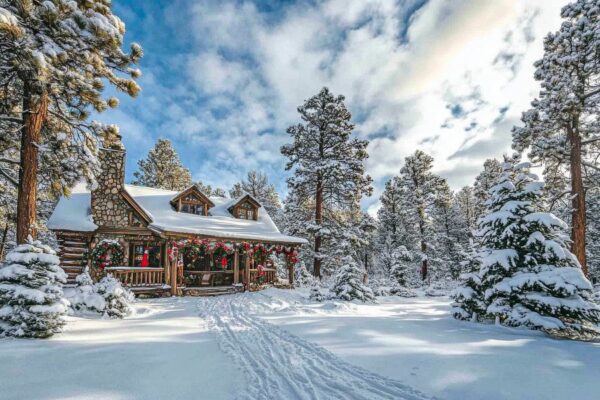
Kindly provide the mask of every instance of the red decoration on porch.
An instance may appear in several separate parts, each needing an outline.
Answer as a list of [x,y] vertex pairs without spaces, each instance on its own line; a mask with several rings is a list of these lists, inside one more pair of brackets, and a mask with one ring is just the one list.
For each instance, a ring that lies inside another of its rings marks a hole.
[[149,254],[148,249],[145,249],[143,255],[140,266],[143,267],[148,267],[149,265]]
[[228,262],[226,257],[222,257],[221,260],[221,267],[224,269],[228,268],[227,267]]

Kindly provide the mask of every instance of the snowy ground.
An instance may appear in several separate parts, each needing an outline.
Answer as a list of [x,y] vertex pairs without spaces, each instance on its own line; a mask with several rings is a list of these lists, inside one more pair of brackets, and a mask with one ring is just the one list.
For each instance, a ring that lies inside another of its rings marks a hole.
[[385,298],[375,305],[340,303],[309,304],[303,298],[303,292],[271,289],[263,292],[219,297],[152,300],[141,301],[136,305],[137,315],[125,320],[97,320],[70,318],[67,332],[45,341],[0,339],[0,399],[232,399],[341,399],[418,399],[434,396],[441,399],[597,399],[600,392],[600,344],[553,340],[532,332],[455,321],[450,316],[447,298]]

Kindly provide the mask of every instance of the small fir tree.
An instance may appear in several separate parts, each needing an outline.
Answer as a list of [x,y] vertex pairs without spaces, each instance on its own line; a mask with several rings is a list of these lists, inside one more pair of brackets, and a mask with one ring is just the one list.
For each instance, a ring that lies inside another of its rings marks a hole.
[[592,286],[584,276],[577,259],[568,249],[565,232],[566,224],[554,215],[543,211],[543,183],[538,181],[536,176],[530,173],[528,163],[520,163],[516,156],[505,163],[499,182],[490,190],[489,211],[479,222],[482,249],[479,254],[481,261],[479,276],[486,306],[485,318],[494,319],[499,323],[509,326],[521,326],[543,331],[555,336],[585,339],[597,337],[600,332],[597,325],[600,321],[600,307],[592,302]]
[[366,271],[362,270],[351,256],[346,256],[343,260],[343,264],[338,270],[334,276],[333,284],[330,290],[332,297],[346,301],[359,300],[363,302],[375,302],[375,297],[371,289],[362,282]]
[[5,263],[0,270],[0,334],[7,336],[41,338],[46,338],[60,332],[65,322],[62,317],[66,312],[69,304],[63,297],[62,285],[66,282],[67,276],[59,265],[59,259],[51,248],[29,238],[27,243],[19,245],[7,254]]

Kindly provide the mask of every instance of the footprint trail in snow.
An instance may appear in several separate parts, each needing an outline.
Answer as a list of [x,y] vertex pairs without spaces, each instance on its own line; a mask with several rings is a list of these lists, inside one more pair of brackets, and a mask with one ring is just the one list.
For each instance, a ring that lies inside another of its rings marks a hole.
[[248,388],[241,388],[237,399],[294,400],[323,400],[336,399],[377,400],[384,399],[427,400],[431,398],[397,381],[383,377],[347,363],[318,345],[306,341],[252,315],[245,306],[249,300],[247,295],[243,294],[200,299],[198,306],[210,330],[216,334],[221,348],[242,368],[248,383]]

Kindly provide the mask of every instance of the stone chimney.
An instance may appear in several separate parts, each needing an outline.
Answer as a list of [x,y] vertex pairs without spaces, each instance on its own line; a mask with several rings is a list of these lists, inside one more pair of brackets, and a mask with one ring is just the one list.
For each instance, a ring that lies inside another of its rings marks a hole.
[[100,227],[124,227],[128,226],[128,212],[129,208],[119,193],[124,188],[125,166],[125,150],[119,135],[111,140],[105,140],[104,145],[99,152],[99,159],[101,163],[102,170],[101,174],[97,177],[97,188],[92,191],[91,196],[91,207],[94,223]]

